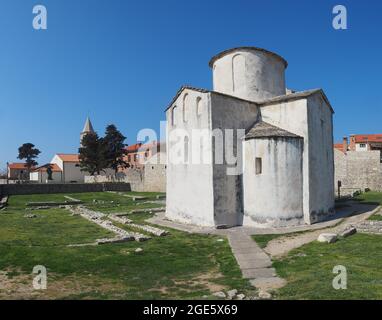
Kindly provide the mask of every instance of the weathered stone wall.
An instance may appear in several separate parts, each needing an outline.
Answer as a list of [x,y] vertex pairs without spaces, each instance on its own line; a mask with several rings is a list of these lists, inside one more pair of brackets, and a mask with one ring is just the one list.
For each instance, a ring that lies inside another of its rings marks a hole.
[[149,192],[166,192],[166,177],[167,163],[166,159],[167,157],[166,152],[160,152],[155,155],[149,159],[149,161],[145,163],[144,173],[143,180],[144,187],[144,191]]
[[39,194],[66,193],[76,193],[91,192],[114,191],[131,191],[131,187],[129,183],[95,183],[93,184],[18,184],[0,185],[0,195],[16,195]]
[[341,180],[341,195],[347,195],[359,190],[363,191],[367,188],[374,191],[382,191],[382,165],[380,159],[380,151],[367,151],[365,152],[349,151],[345,154],[341,151],[334,149],[334,155],[335,171],[334,184],[336,193],[338,193],[337,182]]
[[116,175],[112,174],[107,175],[89,176],[85,176],[85,182],[90,184],[95,183],[128,183],[131,187],[131,191],[142,192],[166,192],[166,165],[162,164],[150,163],[151,164],[146,164],[144,169],[137,170],[135,169],[128,169]]

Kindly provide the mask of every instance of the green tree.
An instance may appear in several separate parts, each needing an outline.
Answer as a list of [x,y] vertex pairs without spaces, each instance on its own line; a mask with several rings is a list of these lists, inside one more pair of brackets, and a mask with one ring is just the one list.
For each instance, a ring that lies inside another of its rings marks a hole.
[[99,175],[106,167],[106,162],[104,157],[105,153],[104,148],[104,139],[98,137],[97,133],[88,133],[83,137],[82,142],[82,147],[79,148],[79,156],[81,171],[89,172],[92,176],[97,173]]
[[124,159],[126,155],[126,148],[125,150],[126,145],[124,142],[126,138],[116,127],[115,125],[111,124],[106,127],[105,137],[103,141],[105,154],[104,156],[106,163],[107,168],[111,168],[117,173],[119,168],[125,168],[129,165]]
[[37,166],[38,162],[35,160],[41,152],[41,151],[36,148],[34,144],[30,143],[24,143],[23,145],[18,148],[18,159],[23,160],[25,160],[27,171],[29,175],[31,168]]

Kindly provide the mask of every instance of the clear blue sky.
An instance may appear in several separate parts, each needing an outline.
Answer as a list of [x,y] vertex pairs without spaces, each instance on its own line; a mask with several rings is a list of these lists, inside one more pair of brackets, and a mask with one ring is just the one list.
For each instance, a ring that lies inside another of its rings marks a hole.
[[[42,152],[39,163],[48,162],[56,152],[72,153],[77,151],[80,131],[88,114],[91,118],[95,129],[102,134],[107,124],[114,123],[128,138],[127,143],[134,143],[138,130],[145,128],[159,129],[159,121],[164,119],[164,109],[182,84],[187,84],[199,87],[211,88],[212,82],[208,61],[215,54],[230,47],[252,45],[265,48],[280,54],[290,63],[286,74],[288,87],[298,90],[320,87],[324,89],[335,110],[335,141],[350,133],[381,133],[382,105],[381,77],[382,73],[381,15],[382,7],[381,1],[362,1],[232,0],[141,0],[137,1],[123,0],[1,0],[0,13],[0,168],[4,168],[6,161],[16,161],[18,146],[25,142],[33,142]],[[348,10],[348,31],[337,31],[332,28],[332,7],[337,4],[345,4]],[[32,27],[32,7],[37,4],[46,5],[48,12],[48,31],[35,31]]]

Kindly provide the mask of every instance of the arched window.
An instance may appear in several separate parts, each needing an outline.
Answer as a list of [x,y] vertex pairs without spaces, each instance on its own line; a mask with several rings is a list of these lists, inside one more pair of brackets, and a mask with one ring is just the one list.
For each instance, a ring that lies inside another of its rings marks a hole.
[[188,104],[189,99],[189,95],[186,93],[183,98],[183,121],[186,122],[187,122],[188,118],[188,112],[189,102]]
[[239,54],[235,55],[232,59],[232,74],[233,92],[236,92],[244,88],[246,84],[245,77],[245,57]]
[[175,105],[172,110],[171,115],[171,125],[174,126],[175,124],[176,118],[176,114],[177,106]]
[[188,136],[185,136],[184,139],[184,164],[188,164],[189,156],[189,140]]
[[202,104],[201,99],[202,101],[201,97],[197,97],[196,102],[197,116],[200,117],[203,111],[202,108]]

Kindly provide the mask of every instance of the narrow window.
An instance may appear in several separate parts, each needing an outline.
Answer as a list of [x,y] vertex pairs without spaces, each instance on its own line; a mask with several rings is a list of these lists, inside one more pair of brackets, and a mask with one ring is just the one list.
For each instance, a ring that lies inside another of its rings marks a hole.
[[262,158],[256,158],[255,161],[255,169],[256,175],[258,175],[262,173]]
[[173,127],[175,125],[176,117],[176,112],[177,106],[174,106],[172,110],[171,117],[171,123]]
[[202,114],[202,104],[200,96],[199,98],[198,96],[196,101],[197,109],[197,115],[199,118]]
[[184,164],[187,164],[188,163],[189,153],[189,140],[188,136],[185,136],[184,141]]
[[188,100],[188,95],[187,92],[184,96],[183,101],[183,121],[186,122],[187,122],[188,118],[187,120],[188,114],[188,104],[189,106],[188,102],[189,98]]
[[246,85],[245,74],[245,67],[246,69],[245,62],[245,57],[239,54],[240,55],[235,55],[232,60],[232,88],[233,92],[237,92],[242,90],[244,89]]

